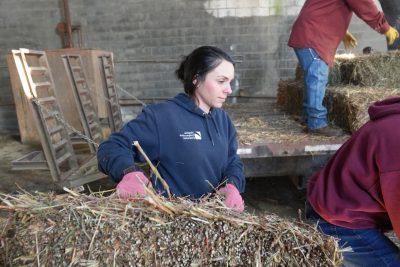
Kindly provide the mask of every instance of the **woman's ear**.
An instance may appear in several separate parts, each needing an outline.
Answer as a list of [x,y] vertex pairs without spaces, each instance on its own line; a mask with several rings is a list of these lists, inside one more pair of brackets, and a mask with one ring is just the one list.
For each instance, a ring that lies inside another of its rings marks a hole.
[[192,83],[193,83],[193,86],[194,84],[197,88],[198,82],[198,75],[196,75],[198,74],[194,75]]

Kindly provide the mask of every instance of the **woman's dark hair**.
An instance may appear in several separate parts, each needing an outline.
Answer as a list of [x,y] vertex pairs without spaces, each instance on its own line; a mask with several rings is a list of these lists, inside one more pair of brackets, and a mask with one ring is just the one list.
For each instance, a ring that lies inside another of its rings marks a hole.
[[[224,60],[234,64],[232,57],[222,50],[216,47],[210,46],[202,46],[197,48],[182,60],[179,67],[175,72],[178,79],[181,80],[184,86],[185,94],[193,95],[198,84],[204,81],[207,74],[214,69]],[[196,79],[196,85],[192,82]]]

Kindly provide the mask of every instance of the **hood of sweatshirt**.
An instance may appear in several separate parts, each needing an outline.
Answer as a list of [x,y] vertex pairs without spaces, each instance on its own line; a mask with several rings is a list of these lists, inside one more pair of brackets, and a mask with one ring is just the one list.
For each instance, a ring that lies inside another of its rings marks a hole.
[[[188,95],[184,93],[179,93],[181,94],[176,95],[173,99],[169,100],[174,102],[178,105],[195,114],[197,114],[204,117],[206,113],[196,105],[192,98]],[[213,113],[212,112],[212,109],[211,109],[209,114]]]
[[371,120],[377,120],[382,118],[388,116],[395,114],[400,114],[400,97],[392,97],[394,98],[389,98],[382,101],[380,101],[376,102],[369,107],[368,112]]

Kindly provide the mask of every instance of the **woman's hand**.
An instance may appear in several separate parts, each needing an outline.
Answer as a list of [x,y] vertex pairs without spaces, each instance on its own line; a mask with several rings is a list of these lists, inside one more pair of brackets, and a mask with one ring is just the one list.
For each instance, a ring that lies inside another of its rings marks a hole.
[[232,184],[228,184],[217,191],[225,195],[225,199],[224,203],[227,207],[237,211],[241,213],[244,209],[244,203],[242,198],[237,188]]
[[149,180],[142,172],[138,171],[134,171],[136,172],[131,172],[124,175],[122,179],[118,184],[116,188],[116,190],[117,194],[120,198],[125,199],[132,197],[143,197],[147,195],[145,188],[148,183],[149,183]]

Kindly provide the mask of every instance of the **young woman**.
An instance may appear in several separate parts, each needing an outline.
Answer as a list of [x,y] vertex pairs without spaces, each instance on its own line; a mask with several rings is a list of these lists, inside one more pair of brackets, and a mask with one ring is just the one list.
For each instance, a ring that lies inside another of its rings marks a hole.
[[117,183],[117,194],[122,197],[139,196],[143,197],[146,193],[143,187],[151,181],[153,187],[161,194],[166,194],[165,189],[159,181],[154,177],[147,178],[134,162],[144,162],[143,158],[133,145],[133,141],[138,141],[150,159],[157,167],[161,175],[168,185],[172,194],[176,196],[185,196],[195,199],[218,190],[226,195],[225,206],[243,212],[244,206],[240,192],[244,192],[245,180],[243,172],[243,166],[237,153],[236,131],[229,117],[221,108],[228,95],[232,93],[230,83],[234,77],[234,62],[230,56],[220,49],[210,46],[204,46],[196,49],[183,60],[176,72],[178,79],[182,81],[185,93],[181,93],[169,100],[162,103],[147,106],[137,118],[126,124],[120,132],[112,134],[109,139],[100,145],[97,156],[100,170],[109,175]]

